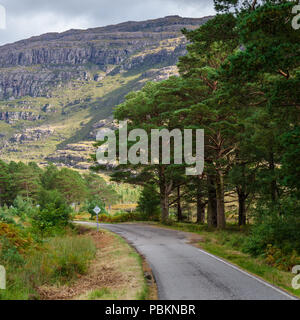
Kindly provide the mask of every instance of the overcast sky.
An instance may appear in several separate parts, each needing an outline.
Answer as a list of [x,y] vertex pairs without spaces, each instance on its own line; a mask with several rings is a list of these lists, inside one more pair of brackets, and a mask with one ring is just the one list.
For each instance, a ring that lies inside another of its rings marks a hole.
[[[208,15],[214,14],[213,5],[213,0],[0,0],[0,5],[4,6],[6,10],[6,30],[0,29],[0,44],[10,43],[33,36],[49,32],[61,32],[70,29],[83,29],[108,25],[128,21],[138,21],[155,18],[163,17],[169,15],[179,15],[185,17],[202,17]],[[0,20],[2,17],[0,6]]]

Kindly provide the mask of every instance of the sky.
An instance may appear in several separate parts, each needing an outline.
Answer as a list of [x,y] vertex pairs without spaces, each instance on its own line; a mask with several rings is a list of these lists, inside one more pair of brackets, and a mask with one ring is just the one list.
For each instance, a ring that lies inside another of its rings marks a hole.
[[[13,42],[49,32],[62,32],[71,29],[85,29],[95,27],[99,27],[129,21],[139,21],[158,18],[170,15],[179,15],[183,17],[201,17],[214,14],[213,4],[213,0],[107,0],[0,0],[0,45]],[[2,29],[3,25],[3,20],[6,20],[6,29]],[[4,12],[6,12],[6,19],[4,19]]]

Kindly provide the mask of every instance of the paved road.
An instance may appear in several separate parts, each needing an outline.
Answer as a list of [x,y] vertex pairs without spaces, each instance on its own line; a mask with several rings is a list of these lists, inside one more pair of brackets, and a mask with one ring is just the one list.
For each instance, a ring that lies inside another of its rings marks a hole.
[[[189,299],[194,300],[289,300],[294,298],[290,295],[257,278],[224,261],[197,248],[188,243],[191,234],[168,229],[160,228],[142,224],[115,224],[117,225],[102,224],[101,227],[118,234],[128,240],[147,260],[152,270],[157,283],[158,289],[159,299],[164,300],[185,300]],[[85,223],[91,225],[96,225],[93,223]]]

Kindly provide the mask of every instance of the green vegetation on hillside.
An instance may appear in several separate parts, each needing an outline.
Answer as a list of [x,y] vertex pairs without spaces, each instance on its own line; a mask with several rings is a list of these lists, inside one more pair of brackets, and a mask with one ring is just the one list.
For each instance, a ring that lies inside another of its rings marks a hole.
[[[14,162],[6,163],[0,160],[0,264],[5,267],[7,274],[7,289],[0,292],[0,299],[7,299],[11,300],[20,299],[37,299],[44,298],[41,288],[54,286],[58,287],[71,285],[88,272],[91,261],[95,258],[96,250],[94,240],[88,235],[81,235],[80,231],[70,223],[78,211],[86,210],[92,214],[96,205],[100,206],[104,214],[106,207],[122,201],[120,194],[114,189],[114,185],[95,173],[85,173],[81,175],[76,171],[65,168],[59,169],[52,164],[42,169],[34,161],[27,164]],[[130,265],[136,266],[136,261],[132,261]],[[144,282],[139,285],[144,289]],[[139,276],[138,281],[142,281]]]
[[[299,145],[300,32],[292,28],[292,8],[297,1],[254,1],[252,5],[245,1],[231,1],[215,0],[218,15],[196,30],[183,32],[189,42],[187,55],[181,58],[179,64],[180,75],[161,82],[148,82],[142,90],[128,94],[126,100],[116,108],[114,115],[116,120],[128,120],[128,131],[135,128],[144,129],[150,137],[151,129],[205,129],[205,168],[203,174],[191,178],[185,174],[186,165],[174,164],[174,152],[170,153],[173,163],[152,165],[140,164],[119,165],[112,175],[113,180],[138,185],[144,188],[140,201],[140,210],[148,212],[150,207],[155,211],[159,201],[161,222],[171,224],[173,220],[206,223],[210,229],[226,230],[226,223],[236,221],[242,231],[246,224],[252,224],[243,245],[243,250],[251,255],[267,257],[271,251],[273,259],[266,258],[267,263],[289,270],[300,254],[300,222]],[[153,196],[149,197],[149,185]],[[143,153],[136,152],[141,159]],[[136,143],[130,142],[129,148]]]

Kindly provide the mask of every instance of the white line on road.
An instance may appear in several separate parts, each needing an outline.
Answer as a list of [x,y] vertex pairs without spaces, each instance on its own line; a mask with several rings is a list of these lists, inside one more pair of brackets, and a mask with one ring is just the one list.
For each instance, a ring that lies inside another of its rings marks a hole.
[[271,288],[280,293],[288,297],[293,300],[300,300],[295,297],[285,292],[274,286],[255,276],[245,271],[226,261],[222,259],[218,258],[218,257],[203,250],[198,248],[199,251],[217,260],[234,269],[239,271],[244,274]]

